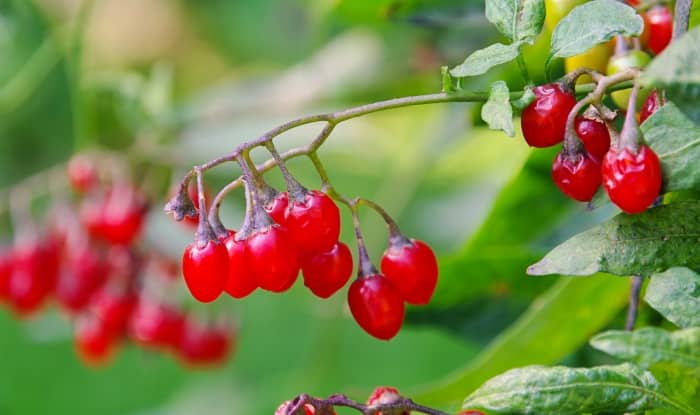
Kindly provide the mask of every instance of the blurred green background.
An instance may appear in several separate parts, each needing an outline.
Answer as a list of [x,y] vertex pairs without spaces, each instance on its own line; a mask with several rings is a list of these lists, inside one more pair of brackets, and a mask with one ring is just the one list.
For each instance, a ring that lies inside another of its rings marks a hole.
[[[479,362],[495,359],[505,368],[531,358],[536,364],[599,359],[581,346],[589,334],[610,322],[624,305],[625,285],[614,281],[611,297],[568,298],[536,318],[545,333],[558,334],[564,312],[583,310],[580,323],[555,342],[528,338],[531,353],[520,357],[517,345],[489,342],[516,319],[557,278],[528,279],[524,267],[552,245],[613,213],[609,206],[590,212],[563,199],[548,179],[553,150],[532,155],[521,138],[510,139],[478,124],[478,104],[448,104],[392,110],[343,123],[319,152],[340,192],[374,199],[394,215],[406,234],[429,242],[441,256],[442,278],[432,306],[410,310],[404,330],[390,343],[369,338],[353,321],[345,304],[344,291],[327,301],[318,300],[299,283],[285,295],[257,292],[242,301],[221,297],[215,305],[189,307],[223,309],[241,324],[234,357],[224,367],[207,371],[186,370],[169,357],[126,345],[109,367],[97,371],[83,366],[73,354],[70,323],[54,311],[22,323],[5,311],[0,312],[0,414],[272,414],[279,403],[303,392],[318,396],[342,392],[362,401],[375,385],[389,384],[409,393],[431,390],[428,386],[456,372],[486,348]],[[0,187],[6,188],[31,174],[64,162],[75,152],[98,147],[124,152],[177,177],[192,165],[216,157],[288,119],[393,97],[436,92],[440,89],[440,66],[460,63],[468,53],[499,37],[483,16],[483,2],[470,0],[147,0],[0,0]],[[192,235],[161,212],[163,194],[159,194],[149,218],[146,241],[177,259]],[[490,80],[506,79],[513,91],[524,84],[515,66],[504,66],[464,88],[487,91]],[[385,228],[375,216],[361,217],[374,260],[385,247]],[[277,142],[282,149],[305,144],[316,134],[317,125],[284,134]],[[532,74],[540,82],[547,35],[525,54]],[[242,195],[236,192],[224,205],[224,223],[237,228],[242,216]],[[422,394],[426,401],[450,410],[469,390],[462,393]],[[309,188],[319,184],[306,160],[294,160],[289,166]],[[574,282],[556,289],[569,293],[606,290],[608,285]],[[220,167],[206,177],[216,189],[238,174]],[[2,240],[12,237],[4,214]],[[480,372],[479,383],[493,374],[494,366]],[[351,243],[351,229],[345,225],[342,239]],[[597,310],[600,318],[586,319],[589,310]],[[279,175],[270,173],[272,183],[282,185]]]

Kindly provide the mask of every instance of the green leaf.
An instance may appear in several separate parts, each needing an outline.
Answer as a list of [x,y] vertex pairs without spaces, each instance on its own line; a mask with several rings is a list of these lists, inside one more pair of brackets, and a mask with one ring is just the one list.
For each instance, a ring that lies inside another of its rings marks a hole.
[[492,84],[487,102],[482,106],[481,113],[482,118],[488,125],[490,129],[497,130],[503,130],[508,136],[513,137],[514,133],[513,118],[512,109],[510,103],[510,96],[508,87],[504,81],[497,81]]
[[645,327],[632,332],[626,331],[612,330],[596,335],[590,342],[593,347],[622,360],[630,361],[643,367],[648,368],[661,363],[678,365],[700,374],[700,328],[693,328],[672,332],[656,327]]
[[545,5],[544,0],[486,0],[485,11],[487,19],[496,26],[501,33],[508,37],[511,41],[516,42],[520,41],[532,44],[536,36],[541,32],[545,16]]
[[674,407],[682,413],[693,414],[692,410],[660,393],[660,384],[650,372],[630,364],[616,366],[602,366],[590,368],[547,367],[535,366],[513,369],[490,380],[464,400],[463,408],[481,408],[502,413],[535,414],[575,414],[588,413],[642,411],[664,406]]
[[620,278],[611,278],[602,275],[583,279],[561,279],[546,292],[533,301],[529,309],[512,325],[498,337],[475,359],[440,383],[421,393],[413,395],[417,402],[456,410],[465,394],[474,390],[487,380],[513,367],[535,364],[553,364],[560,361],[585,342],[596,332],[609,322],[627,302],[628,281]]
[[700,158],[700,128],[685,116],[672,102],[668,103],[657,110],[641,127],[645,140],[659,156],[662,165],[663,177],[663,192],[700,189],[700,170],[697,163]]
[[641,34],[643,27],[643,20],[634,9],[621,2],[613,0],[595,0],[583,4],[575,8],[557,24],[552,34],[550,58],[555,57],[563,58],[573,56],[584,52],[596,45],[612,39],[615,35],[634,36]]
[[590,275],[600,271],[623,276],[634,275],[648,276],[675,266],[685,266],[695,270],[700,270],[700,250],[697,245],[700,235],[700,201],[692,200],[656,207],[636,215],[619,214],[607,222],[592,228],[573,237],[553,249],[541,260],[528,268],[528,274],[535,275],[561,274],[566,275]]
[[697,26],[700,25],[700,2],[696,1],[692,1],[691,6],[691,8],[689,18],[689,29],[692,29]]
[[700,326],[700,275],[686,268],[676,267],[652,276],[645,295],[645,301],[670,321],[682,328]]
[[477,50],[467,57],[463,63],[457,66],[450,71],[451,75],[457,77],[464,77],[480,75],[485,73],[491,68],[498,65],[509,62],[516,58],[519,53],[520,43],[515,43],[507,45],[500,43],[493,44],[483,49]]
[[672,101],[691,119],[696,122],[700,122],[700,70],[700,28],[694,28],[672,43],[658,56],[652,61],[643,73],[643,82],[648,85],[665,89],[668,98]]

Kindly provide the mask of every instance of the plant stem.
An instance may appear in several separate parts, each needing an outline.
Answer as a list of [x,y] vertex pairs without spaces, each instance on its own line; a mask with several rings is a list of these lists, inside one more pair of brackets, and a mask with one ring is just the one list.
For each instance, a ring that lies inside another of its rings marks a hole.
[[678,38],[688,31],[690,13],[693,0],[676,0],[674,14],[673,38],[674,40]]
[[625,326],[625,330],[632,331],[635,325],[638,313],[639,300],[643,278],[640,276],[632,276],[630,280],[630,289],[628,310],[626,322]]

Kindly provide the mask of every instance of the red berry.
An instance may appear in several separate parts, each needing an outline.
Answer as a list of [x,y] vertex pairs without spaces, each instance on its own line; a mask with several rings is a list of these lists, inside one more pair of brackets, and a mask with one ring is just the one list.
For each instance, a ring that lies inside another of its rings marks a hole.
[[[369,397],[367,401],[367,405],[371,407],[381,405],[392,404],[397,402],[403,398],[399,393],[397,389],[392,387],[380,386],[382,387],[376,387]],[[392,412],[391,415],[409,415],[411,411],[402,411],[400,412]],[[382,412],[377,412],[377,415],[389,415]]]
[[470,409],[471,410],[465,410],[460,412],[459,415],[485,415],[482,411]]
[[265,204],[264,208],[272,219],[277,223],[284,225],[286,222],[286,214],[289,202],[287,192],[280,192],[275,196],[273,200]]
[[337,242],[329,251],[323,253],[306,256],[302,259],[302,267],[304,283],[315,295],[321,298],[328,298],[343,287],[351,277],[353,268],[352,255],[347,245],[341,242]]
[[575,129],[577,134],[583,143],[586,151],[600,163],[610,147],[610,137],[609,132],[604,122],[598,120],[577,116],[575,120]]
[[68,312],[75,313],[87,306],[94,293],[103,285],[106,280],[108,269],[99,251],[87,243],[71,248],[64,260],[63,269],[59,277],[55,292],[58,303]]
[[[286,401],[280,405],[275,412],[275,415],[290,415],[290,411],[294,404],[292,401]],[[309,404],[304,404],[303,408],[304,412],[304,415],[315,415],[315,410],[313,406]],[[332,414],[335,415],[335,411],[333,411]]]
[[38,311],[55,287],[58,274],[59,253],[58,248],[50,237],[43,241],[32,238],[18,242],[13,251],[13,267],[8,283],[8,298],[13,309],[20,316],[28,315]]
[[569,113],[576,103],[575,97],[572,93],[564,91],[559,83],[552,83],[533,88],[535,99],[528,107],[523,110],[521,117],[521,124],[523,136],[529,145],[533,147],[550,147],[564,140],[566,121]]
[[325,193],[315,190],[306,194],[305,199],[301,201],[292,200],[286,214],[285,223],[296,243],[300,252],[306,254],[311,254],[325,252],[332,248],[338,239],[340,232],[340,215],[338,207]]
[[381,259],[381,271],[399,290],[404,300],[409,303],[419,305],[427,304],[430,300],[436,287],[438,278],[438,264],[434,253],[431,248],[422,241],[412,239],[391,243]]
[[102,366],[108,363],[114,352],[118,338],[98,319],[91,315],[83,315],[76,320],[75,333],[75,345],[77,354],[87,365],[95,367]]
[[235,231],[229,231],[229,235],[222,241],[228,253],[228,273],[225,291],[234,298],[243,298],[249,295],[258,287],[256,279],[252,272],[248,263],[247,244],[245,240],[236,240],[235,235]]
[[644,102],[640,111],[639,122],[642,123],[662,106],[664,103],[660,98],[656,90],[653,90]]
[[93,298],[91,305],[91,310],[96,317],[103,323],[105,327],[115,333],[125,333],[129,320],[136,305],[136,299],[132,294],[128,293],[117,294],[107,290],[100,290]]
[[351,312],[355,320],[367,333],[381,340],[388,340],[394,337],[399,331],[403,323],[405,312],[404,301],[399,291],[390,280],[379,273],[368,277],[360,277],[351,284],[348,294],[348,301]]
[[279,225],[272,225],[253,233],[246,240],[248,251],[248,262],[251,271],[256,280],[259,287],[265,290],[275,292],[283,292],[290,288],[296,280],[300,268],[297,250],[287,230]]
[[93,188],[97,182],[98,176],[96,167],[94,161],[87,156],[78,154],[72,157],[69,161],[67,167],[67,175],[70,183],[74,190],[80,193],[84,193]]
[[572,159],[562,150],[556,157],[553,163],[552,170],[552,175],[554,182],[561,191],[566,195],[575,200],[585,202],[590,201],[597,191],[600,186],[602,181],[600,164],[588,154],[579,154]]
[[611,201],[617,205],[624,212],[632,214],[641,212],[654,203],[660,192],[662,181],[662,175],[660,162],[656,154],[647,145],[642,145],[637,154],[625,147],[620,153],[612,147],[607,154],[602,165],[602,177],[604,187]]
[[661,53],[668,45],[671,41],[673,29],[673,19],[670,10],[667,6],[658,5],[653,7],[646,12],[645,21],[648,25],[649,38],[648,41],[647,48],[657,55]]
[[175,347],[179,345],[184,329],[184,316],[177,310],[161,304],[152,303],[146,300],[143,300],[138,303],[133,312],[129,321],[129,335],[136,342],[146,347],[156,348]]
[[81,217],[84,225],[92,236],[115,245],[129,245],[138,237],[141,231],[146,211],[146,205],[141,196],[134,188],[127,184],[120,183],[113,186],[104,197],[87,200],[81,212]]
[[187,364],[194,366],[211,366],[224,363],[231,351],[232,345],[231,334],[222,328],[204,327],[192,321],[186,321],[185,328],[179,345],[178,352],[183,361]]
[[186,284],[194,298],[201,302],[210,302],[215,300],[223,291],[226,285],[229,274],[229,258],[225,245],[214,239],[210,239],[202,241],[196,240],[187,246],[184,252],[182,262],[183,273]]
[[8,251],[0,251],[0,302],[5,301],[8,299],[9,282],[12,272],[12,254]]

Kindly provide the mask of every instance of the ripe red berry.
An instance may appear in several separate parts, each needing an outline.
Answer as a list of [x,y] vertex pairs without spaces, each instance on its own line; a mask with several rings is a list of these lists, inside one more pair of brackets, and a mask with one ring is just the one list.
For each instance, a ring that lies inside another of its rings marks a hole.
[[564,90],[559,83],[551,83],[534,88],[535,99],[528,107],[523,110],[521,117],[521,124],[523,136],[529,145],[533,147],[550,147],[564,140],[566,121],[569,113],[576,103],[575,95]]
[[[367,401],[367,405],[371,407],[381,405],[392,404],[397,402],[403,398],[399,393],[397,389],[392,387],[380,386],[382,387],[376,387],[370,395]],[[391,415],[409,415],[411,411],[402,411],[400,412],[391,412]],[[382,412],[377,412],[377,415],[389,415]]]
[[184,317],[180,311],[165,305],[150,302],[149,300],[142,299],[136,305],[129,321],[129,334],[132,340],[146,347],[155,348],[178,347],[184,331]]
[[332,248],[338,239],[340,232],[340,215],[338,207],[326,194],[316,190],[307,193],[303,201],[291,200],[285,219],[285,223],[302,254],[311,254],[325,252]]
[[68,313],[75,313],[84,309],[89,303],[91,298],[106,280],[108,268],[99,251],[86,241],[72,248],[67,252],[55,291],[55,295],[58,302]]
[[556,157],[553,163],[552,170],[552,175],[554,182],[563,193],[573,199],[579,201],[586,202],[591,200],[600,186],[602,181],[600,164],[587,153],[575,155],[572,159],[562,150]]
[[186,321],[184,331],[178,349],[178,354],[185,363],[191,366],[212,366],[224,363],[231,351],[232,345],[231,334],[222,328],[212,327],[205,327],[193,321]]
[[98,319],[91,315],[83,315],[76,320],[75,333],[75,346],[77,354],[87,365],[97,367],[105,365],[110,359],[114,352],[118,338],[114,333],[107,329],[103,323]]
[[575,120],[575,129],[577,134],[583,143],[586,151],[600,163],[610,147],[610,137],[609,132],[604,122],[598,120],[577,116]]
[[482,411],[471,409],[469,410],[465,410],[460,412],[459,415],[485,415]]
[[348,294],[348,301],[351,313],[358,324],[369,334],[381,340],[388,340],[394,337],[399,331],[404,320],[405,308],[403,299],[399,291],[390,280],[380,274],[376,274],[366,277],[360,277],[351,284]]
[[639,122],[642,123],[661,107],[664,103],[660,97],[656,90],[653,90],[644,102],[640,111]]
[[8,299],[9,282],[12,272],[12,256],[10,251],[0,251],[0,302],[5,301]]
[[280,192],[269,202],[265,204],[264,208],[272,219],[277,223],[284,225],[286,222],[286,215],[289,202],[288,196],[288,192]]
[[98,176],[96,166],[93,160],[87,156],[78,154],[70,158],[67,167],[67,175],[72,188],[79,193],[85,193],[94,187],[97,182]]
[[29,315],[39,310],[55,287],[58,274],[59,253],[57,247],[50,236],[43,241],[39,241],[37,237],[19,241],[14,248],[12,255],[13,267],[8,283],[8,299],[14,311],[21,316]]
[[648,26],[647,30],[649,34],[647,48],[657,55],[661,53],[668,45],[671,41],[673,29],[673,19],[669,7],[662,5],[657,5],[648,10],[645,15],[645,22]]
[[183,255],[182,264],[184,278],[188,288],[195,299],[201,302],[210,302],[215,300],[223,291],[226,285],[229,274],[229,257],[225,246],[217,240],[213,239],[203,240],[196,240],[189,244],[186,248]]
[[283,292],[290,288],[296,280],[300,268],[297,249],[287,230],[279,225],[272,225],[254,232],[247,238],[248,262],[251,271],[257,282],[258,286],[265,290],[275,292]]
[[321,298],[327,298],[331,296],[345,285],[351,277],[353,268],[352,255],[347,245],[339,241],[327,252],[305,256],[302,260],[302,267],[304,283],[311,291],[312,293]]
[[256,279],[252,272],[248,263],[247,244],[245,240],[236,240],[235,235],[235,231],[229,231],[228,236],[222,240],[228,254],[228,272],[227,281],[224,289],[230,295],[235,298],[242,298],[248,296],[258,287]]
[[656,154],[647,146],[643,144],[636,154],[630,149],[626,148],[619,152],[615,148],[611,148],[604,160],[602,166],[602,177],[604,187],[611,201],[617,205],[624,212],[632,214],[641,212],[654,203],[660,192],[662,181],[662,175],[660,162]]
[[115,293],[103,288],[93,298],[91,304],[91,312],[102,322],[106,328],[115,333],[121,334],[125,332],[127,328],[129,320],[136,305],[136,298],[130,293]]
[[117,183],[104,196],[86,201],[81,212],[81,218],[90,235],[115,245],[129,245],[138,237],[141,231],[146,211],[146,205],[138,191],[130,185],[123,183]]
[[428,245],[421,241],[413,239],[409,240],[405,239],[401,240],[392,241],[384,253],[381,262],[381,271],[399,290],[404,300],[409,303],[419,305],[428,304],[436,288],[438,277],[438,264],[434,253]]

